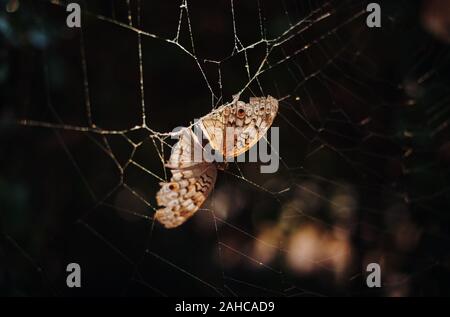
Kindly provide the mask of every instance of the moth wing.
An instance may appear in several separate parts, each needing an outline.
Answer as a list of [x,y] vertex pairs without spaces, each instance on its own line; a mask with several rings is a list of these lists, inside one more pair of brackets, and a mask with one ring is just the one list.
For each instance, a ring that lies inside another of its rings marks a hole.
[[190,168],[198,164],[203,163],[203,156],[204,150],[196,135],[192,131],[191,129],[185,128],[180,131],[179,141],[173,146],[169,160],[165,166],[172,169],[179,169]]
[[253,146],[265,135],[272,124],[278,112],[278,100],[270,96],[266,97],[261,97],[250,98],[249,104],[239,101],[232,104],[224,105],[203,118],[200,122],[200,126],[203,132],[208,139],[213,149],[220,152],[225,158],[236,157],[247,151]]
[[161,188],[156,196],[158,206],[164,207],[156,211],[155,218],[168,229],[180,226],[196,213],[206,200],[214,187],[217,176],[217,167],[213,164],[206,163],[200,164],[188,169],[184,169],[180,170],[176,169],[171,171],[172,175],[170,182],[166,183],[161,183]]

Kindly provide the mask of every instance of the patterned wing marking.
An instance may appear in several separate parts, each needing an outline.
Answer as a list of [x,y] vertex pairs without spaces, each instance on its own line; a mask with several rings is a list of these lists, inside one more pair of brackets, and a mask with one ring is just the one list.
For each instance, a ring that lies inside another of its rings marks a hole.
[[158,206],[163,207],[155,212],[155,218],[168,229],[178,227],[195,214],[205,201],[214,187],[217,175],[217,167],[213,164],[204,163],[194,166],[193,168],[180,170],[176,169],[172,170],[172,175],[170,183],[161,183],[161,188],[156,197]]
[[272,124],[278,111],[278,100],[270,96],[266,97],[258,97],[250,98],[249,103],[241,101],[237,101],[231,104],[222,106],[205,117],[200,122],[200,127],[214,149],[221,152],[225,158],[235,157],[247,151],[259,141],[266,133]]

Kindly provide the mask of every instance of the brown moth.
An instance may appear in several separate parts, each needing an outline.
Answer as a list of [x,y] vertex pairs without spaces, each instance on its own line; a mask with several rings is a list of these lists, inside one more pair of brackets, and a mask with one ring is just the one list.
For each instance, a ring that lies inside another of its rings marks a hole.
[[[201,143],[191,129],[186,128],[181,131],[179,140],[174,146],[166,167],[170,168],[172,174],[170,182],[160,184],[161,188],[156,195],[157,205],[163,207],[155,212],[155,219],[168,228],[174,228],[179,226],[189,219],[203,204],[214,187],[217,176],[217,165],[203,160],[202,154],[204,149]],[[263,97],[250,98],[249,103],[236,100],[229,104],[223,105],[201,119],[199,125],[214,150],[219,151],[225,159],[238,156],[247,151],[263,137],[272,124],[278,110],[278,100],[268,95],[267,99]]]

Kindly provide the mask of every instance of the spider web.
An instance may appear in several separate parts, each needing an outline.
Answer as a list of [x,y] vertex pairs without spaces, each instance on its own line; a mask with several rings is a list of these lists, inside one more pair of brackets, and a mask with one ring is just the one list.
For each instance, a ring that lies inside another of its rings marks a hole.
[[[8,212],[3,221],[5,280],[13,294],[68,294],[258,296],[400,295],[429,294],[438,290],[440,276],[448,276],[448,208],[448,169],[441,163],[448,161],[447,120],[448,89],[441,86],[440,70],[448,66],[448,51],[433,43],[415,51],[398,43],[398,35],[408,29],[409,16],[416,6],[404,1],[383,5],[383,30],[368,29],[365,22],[367,1],[262,1],[151,1],[127,0],[82,2],[82,29],[70,29],[65,26],[67,1],[21,1],[17,14],[34,22],[25,30],[31,47],[20,54],[18,81],[28,78],[8,101],[18,106],[13,111],[15,140],[7,149],[23,158],[19,179],[33,190],[10,184],[5,195],[25,195],[25,207],[10,203],[8,210],[28,210],[23,222],[14,221]],[[238,92],[242,99],[272,95],[280,101],[280,111],[273,125],[280,128],[279,169],[275,174],[259,174],[260,163],[236,163],[219,174],[217,184],[207,203],[192,219],[176,230],[167,230],[153,221],[159,184],[171,175],[164,166],[173,145],[172,128],[191,125],[198,118],[230,100]],[[383,289],[370,291],[365,285],[365,267],[374,261],[383,267]],[[83,288],[77,290],[65,287],[66,265],[72,262],[81,264]],[[382,51],[380,44],[402,47],[401,52]],[[427,96],[424,87],[436,87]],[[441,157],[433,155],[438,147]]]

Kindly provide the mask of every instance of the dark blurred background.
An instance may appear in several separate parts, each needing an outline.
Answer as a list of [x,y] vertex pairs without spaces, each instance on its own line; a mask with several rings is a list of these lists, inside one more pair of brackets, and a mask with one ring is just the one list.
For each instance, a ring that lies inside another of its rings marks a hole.
[[[65,1],[25,0],[0,0],[0,295],[7,296],[170,296],[217,295],[244,296],[450,296],[449,108],[450,96],[450,5],[449,1],[382,1],[382,28],[367,28],[365,9],[369,1],[302,1],[298,0],[198,1],[165,1],[111,0],[79,1],[83,10],[81,30],[66,27]],[[152,221],[160,179],[167,178],[160,155],[167,159],[171,149],[156,132],[170,132],[174,127],[186,125],[210,111],[215,106],[228,101],[249,82],[246,64],[252,77],[269,48],[270,52],[262,71],[243,93],[242,97],[270,95],[283,99],[274,126],[280,127],[280,170],[274,174],[260,174],[257,163],[240,163],[219,174],[216,187],[204,209],[179,229],[167,231]],[[374,262],[382,266],[382,289],[368,289],[365,283],[367,264]],[[73,261],[82,267],[82,289],[66,288],[66,266]],[[144,83],[140,89],[140,66]]]

